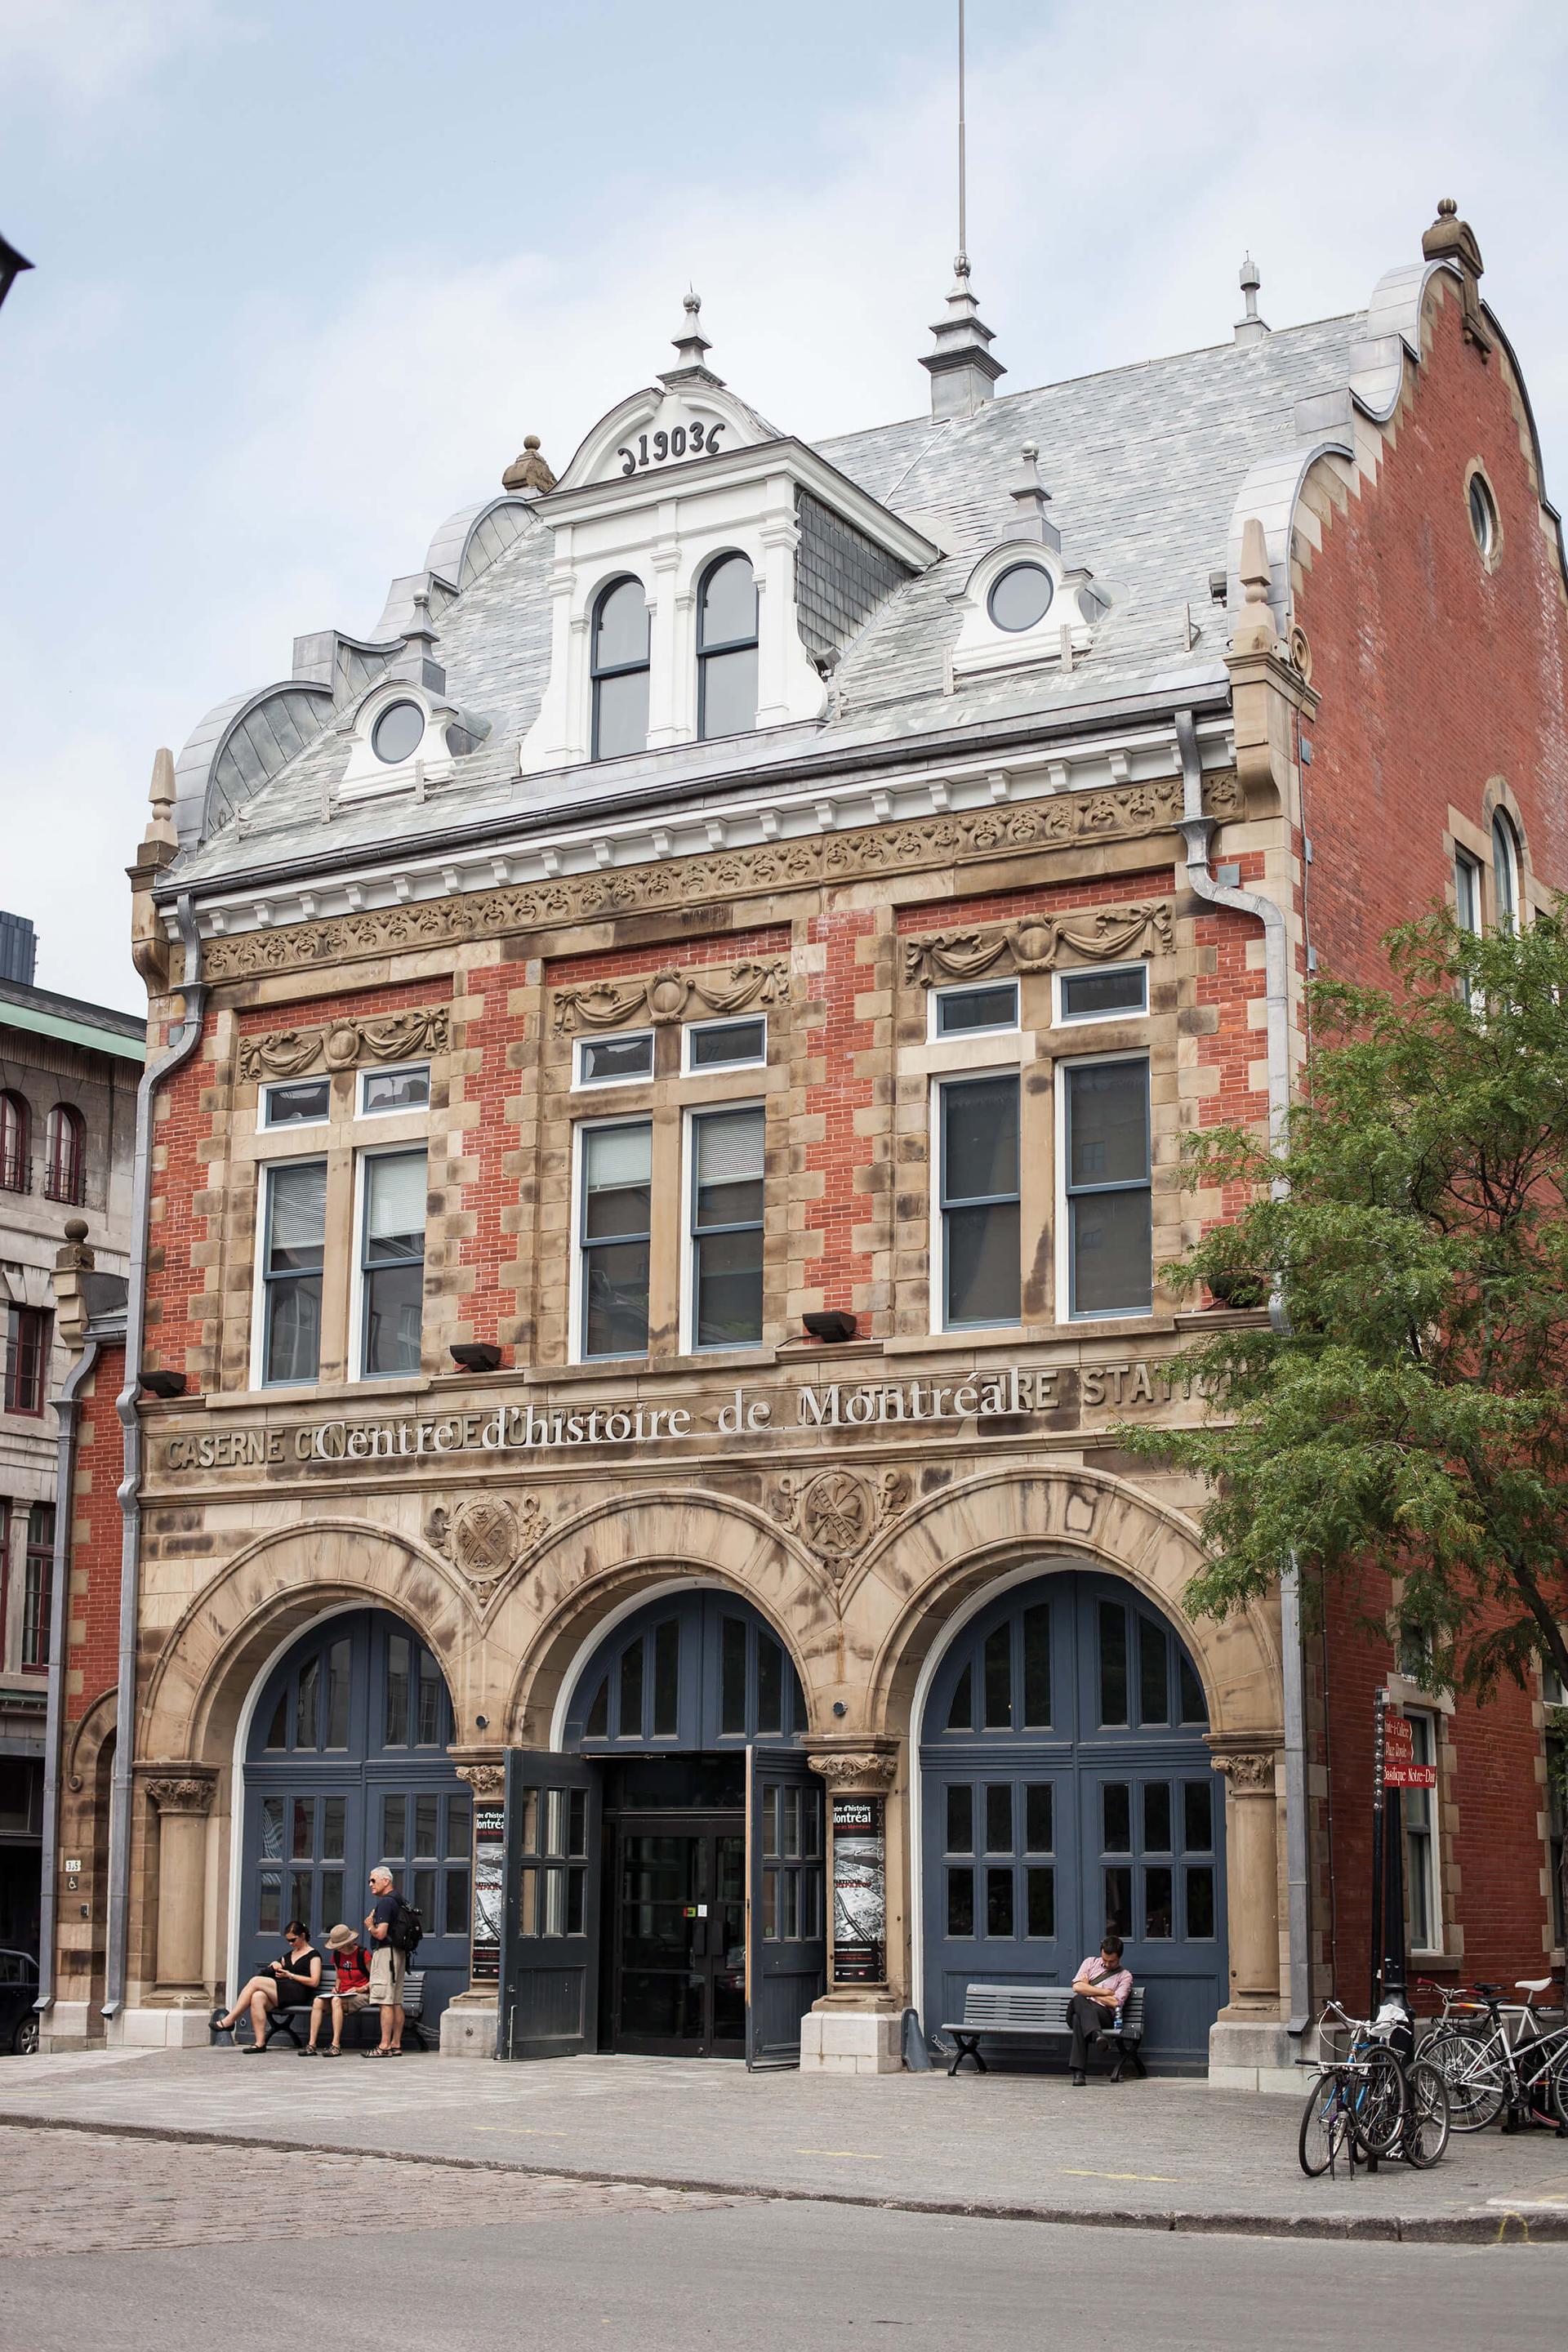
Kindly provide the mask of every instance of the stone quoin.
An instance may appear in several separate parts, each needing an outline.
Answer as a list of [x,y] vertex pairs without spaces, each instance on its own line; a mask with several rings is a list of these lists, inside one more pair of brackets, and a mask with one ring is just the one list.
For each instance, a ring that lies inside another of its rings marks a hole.
[[1448,214],[1352,315],[1270,331],[1249,296],[1233,342],[1074,383],[1004,394],[964,269],[937,337],[928,416],[810,444],[771,424],[720,377],[690,297],[672,364],[586,429],[557,475],[531,436],[498,490],[450,518],[366,636],[325,628],[296,639],[290,675],[223,703],[158,770],[132,903],[151,1026],[129,1301],[110,1312],[58,1277],[73,1368],[68,1625],[51,1684],[59,1796],[45,1853],[60,1888],[45,2044],[189,2042],[298,1914],[319,1940],[384,1858],[424,1918],[425,2019],[449,2054],[530,2058],[598,2047],[874,2072],[900,2065],[904,2009],[940,2027],[973,1981],[1061,1984],[1112,1922],[1146,1996],[1148,2060],[1231,2086],[1295,2086],[1293,2032],[1329,1987],[1363,1983],[1372,1692],[1393,1689],[1437,1784],[1406,1810],[1412,1944],[1423,1969],[1521,1975],[1562,1954],[1544,1682],[1478,1711],[1422,1696],[1348,1615],[1303,1643],[1276,1601],[1215,1622],[1188,1613],[1201,1492],[1121,1448],[1118,1423],[1183,1424],[1205,1410],[1182,1363],[1197,1335],[1265,1310],[1173,1294],[1160,1271],[1237,1199],[1184,1188],[1183,1136],[1226,1121],[1278,1131],[1301,1076],[1309,971],[1375,979],[1381,934],[1438,900],[1480,925],[1526,919],[1568,880],[1564,562],[1523,384],[1468,232]]

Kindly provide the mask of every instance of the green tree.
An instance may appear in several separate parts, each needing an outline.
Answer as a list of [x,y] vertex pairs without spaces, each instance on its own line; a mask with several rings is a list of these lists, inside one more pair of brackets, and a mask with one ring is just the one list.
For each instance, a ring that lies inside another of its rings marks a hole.
[[1247,1186],[1249,1205],[1166,1272],[1178,1286],[1273,1310],[1240,1328],[1221,1328],[1184,1359],[1184,1376],[1207,1397],[1210,1412],[1193,1430],[1121,1429],[1127,1446],[1202,1474],[1211,1484],[1201,1523],[1206,1558],[1186,1597],[1194,1611],[1219,1618],[1274,1588],[1293,1559],[1310,1613],[1338,1586],[1364,1622],[1386,1623],[1384,1575],[1400,1580],[1399,1618],[1416,1638],[1420,1679],[1488,1697],[1505,1675],[1521,1684],[1538,1654],[1568,1681],[1568,901],[1525,929],[1477,938],[1438,915],[1391,935],[1389,989],[1314,984],[1309,1084],[1278,1151],[1245,1129],[1215,1129],[1187,1139],[1191,1182]]

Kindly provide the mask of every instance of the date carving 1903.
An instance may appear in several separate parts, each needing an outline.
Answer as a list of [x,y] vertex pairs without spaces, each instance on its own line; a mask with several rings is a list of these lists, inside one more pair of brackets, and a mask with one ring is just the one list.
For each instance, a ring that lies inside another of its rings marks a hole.
[[694,419],[689,425],[678,425],[668,431],[663,429],[637,435],[636,447],[622,446],[616,453],[623,461],[622,471],[625,476],[677,458],[717,453],[724,425],[722,420],[708,423]]

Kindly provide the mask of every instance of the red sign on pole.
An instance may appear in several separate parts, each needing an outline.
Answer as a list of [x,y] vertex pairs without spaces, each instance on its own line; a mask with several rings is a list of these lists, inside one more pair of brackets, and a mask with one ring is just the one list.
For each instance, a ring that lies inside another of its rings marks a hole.
[[1384,1786],[1389,1789],[1410,1788],[1432,1789],[1436,1786],[1436,1769],[1435,1765],[1417,1765],[1413,1762],[1387,1761],[1384,1767]]

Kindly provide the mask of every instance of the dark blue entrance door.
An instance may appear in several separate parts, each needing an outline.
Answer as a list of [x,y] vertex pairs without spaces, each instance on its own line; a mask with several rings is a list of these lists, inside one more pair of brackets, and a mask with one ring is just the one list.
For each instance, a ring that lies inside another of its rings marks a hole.
[[358,1930],[370,1906],[366,1880],[378,1861],[388,1862],[405,1895],[421,1911],[425,1933],[415,1965],[426,1970],[424,2021],[428,2024],[469,1979],[470,1796],[448,1760],[453,1729],[450,1699],[437,1663],[405,1623],[386,1612],[363,1611],[328,1620],[305,1635],[272,1671],[258,1696],[247,1751],[239,1963],[241,1979],[281,1949],[281,1927],[289,1917],[301,1917],[319,1948],[327,1931],[341,1920]]
[[1151,2063],[1196,2068],[1206,2062],[1207,2031],[1226,1994],[1221,1808],[1215,1800],[1202,1686],[1187,1652],[1167,1622],[1117,1580],[1067,1570],[1012,1588],[978,1613],[955,1638],[932,1680],[921,1727],[925,2018],[930,2026],[958,2017],[969,1981],[1064,1985],[1110,1926],[1123,1937],[1128,1964],[1146,1993],[1146,2039]]

